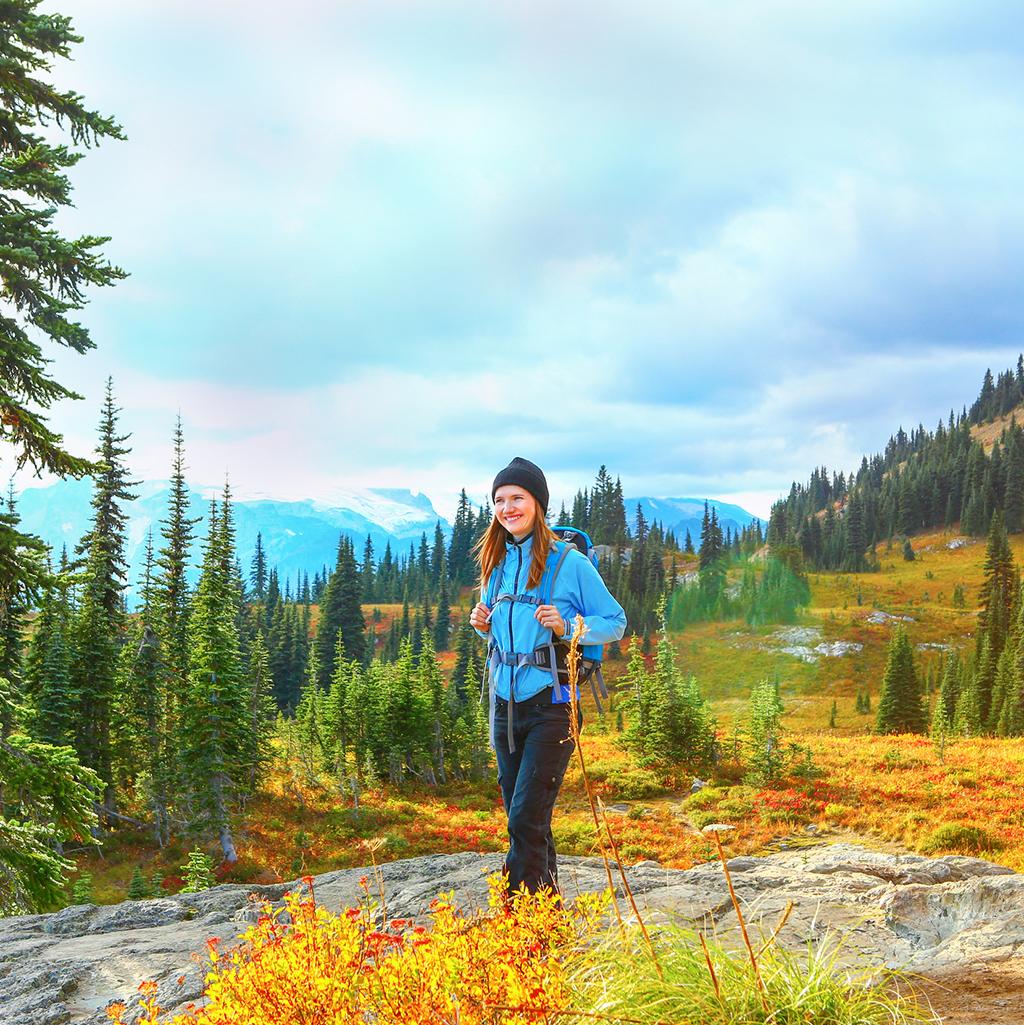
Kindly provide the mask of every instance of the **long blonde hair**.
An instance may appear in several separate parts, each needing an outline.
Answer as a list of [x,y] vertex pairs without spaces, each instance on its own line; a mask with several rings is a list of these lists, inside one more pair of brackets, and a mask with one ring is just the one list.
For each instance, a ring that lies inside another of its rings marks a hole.
[[[484,533],[471,549],[480,568],[480,585],[482,594],[486,593],[486,588],[493,570],[505,558],[507,542],[513,540],[513,535],[498,521],[496,513]],[[527,579],[527,589],[535,588],[539,583],[544,572],[548,554],[557,538],[546,522],[544,511],[537,501],[531,552],[531,561]]]

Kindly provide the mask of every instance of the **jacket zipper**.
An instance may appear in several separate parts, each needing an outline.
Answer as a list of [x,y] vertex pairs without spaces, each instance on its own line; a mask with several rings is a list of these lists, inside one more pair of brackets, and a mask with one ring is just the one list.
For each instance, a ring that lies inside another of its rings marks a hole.
[[[509,621],[510,651],[515,652],[514,638],[512,622],[514,602],[509,601]],[[521,567],[521,548],[516,547],[518,560],[513,587],[513,594],[517,593],[519,575]],[[514,701],[514,689],[515,673],[516,665],[510,666],[510,701]]]

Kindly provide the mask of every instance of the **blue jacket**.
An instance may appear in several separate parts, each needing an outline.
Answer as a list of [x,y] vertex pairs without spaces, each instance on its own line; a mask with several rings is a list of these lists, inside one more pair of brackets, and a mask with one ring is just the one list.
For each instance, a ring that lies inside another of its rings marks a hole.
[[[598,571],[583,553],[571,545],[557,576],[552,601],[567,626],[566,641],[571,639],[575,627],[574,620],[578,612],[583,616],[586,629],[582,644],[603,644],[619,640],[625,632],[626,618],[623,608],[610,593]],[[493,637],[502,651],[530,652],[551,639],[551,631],[541,625],[534,615],[537,607],[526,603],[505,601],[498,606],[490,622],[491,634],[476,630],[483,639]],[[497,696],[508,701],[514,669],[515,701],[523,701],[552,684],[551,671],[531,665],[513,666],[501,664],[496,667],[494,689]],[[539,588],[528,589],[526,585],[532,554],[533,532],[520,542],[508,541],[501,580],[495,590],[495,596],[504,593],[540,595]],[[481,601],[486,601],[488,588],[481,593]]]

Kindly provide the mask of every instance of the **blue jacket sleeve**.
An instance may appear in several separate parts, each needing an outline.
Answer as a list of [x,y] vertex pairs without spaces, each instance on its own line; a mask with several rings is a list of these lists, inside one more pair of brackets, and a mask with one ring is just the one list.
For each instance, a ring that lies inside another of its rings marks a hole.
[[[586,631],[581,640],[582,644],[604,644],[618,640],[623,636],[626,626],[626,616],[622,607],[609,591],[600,574],[587,557],[578,552],[578,556],[568,559],[569,565],[563,567],[563,573],[571,564],[573,575],[569,599],[582,615]],[[563,636],[566,641],[571,640],[575,630],[575,615],[567,624],[567,633]]]

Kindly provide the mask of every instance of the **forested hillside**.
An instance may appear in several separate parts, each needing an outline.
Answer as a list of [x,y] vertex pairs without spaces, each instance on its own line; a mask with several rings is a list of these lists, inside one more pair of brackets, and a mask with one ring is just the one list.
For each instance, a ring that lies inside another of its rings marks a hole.
[[1024,433],[1024,355],[1013,370],[1002,371],[995,380],[987,370],[977,399],[957,415],[951,410],[945,424],[941,419],[932,432],[920,425],[908,434],[901,428],[890,437],[883,452],[863,457],[857,471],[830,473],[825,466],[814,469],[806,486],[794,482],[787,497],[773,505],[768,528],[769,543],[797,545],[812,568],[864,572],[878,567],[871,551],[879,541],[932,528],[958,525],[962,534],[985,536],[998,512],[1010,533],[1024,531]]

